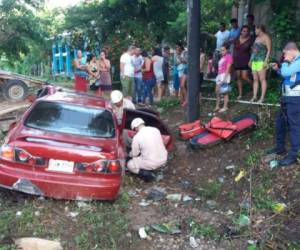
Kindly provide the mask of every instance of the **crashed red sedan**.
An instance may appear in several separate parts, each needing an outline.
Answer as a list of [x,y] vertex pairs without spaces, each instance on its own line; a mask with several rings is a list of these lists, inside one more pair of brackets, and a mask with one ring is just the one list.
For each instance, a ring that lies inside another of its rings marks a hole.
[[162,133],[167,148],[171,149],[173,141],[168,129],[155,114],[137,110],[125,110],[122,127],[118,126],[116,118],[105,99],[85,94],[79,94],[63,92],[58,92],[37,99],[25,113],[19,121],[11,124],[8,134],[0,151],[0,186],[9,189],[31,194],[62,199],[89,199],[112,200],[117,198],[121,186],[126,154],[122,133],[129,132],[131,120],[137,117],[143,118],[147,125],[157,127]]

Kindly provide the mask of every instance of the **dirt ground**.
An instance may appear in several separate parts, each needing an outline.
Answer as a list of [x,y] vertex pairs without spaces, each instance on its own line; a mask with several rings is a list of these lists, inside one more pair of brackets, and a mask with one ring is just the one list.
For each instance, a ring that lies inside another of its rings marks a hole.
[[[51,239],[60,239],[65,249],[134,249],[138,250],[163,249],[176,249],[180,250],[193,249],[209,250],[214,249],[300,249],[300,169],[298,164],[284,169],[270,169],[267,164],[262,163],[263,152],[273,144],[273,133],[275,108],[271,108],[252,105],[232,104],[226,118],[230,118],[247,111],[255,112],[260,118],[259,127],[254,131],[242,134],[228,142],[203,150],[192,150],[187,143],[176,138],[178,125],[184,122],[186,111],[179,106],[159,108],[162,118],[169,126],[174,136],[175,144],[168,163],[159,175],[158,181],[151,183],[145,183],[130,175],[126,175],[120,198],[114,203],[98,202],[84,203],[88,210],[83,209],[74,201],[60,201],[35,197],[1,189],[0,196],[0,228],[0,250],[12,249],[12,239],[24,236],[33,236]],[[210,101],[201,101],[201,120],[208,121],[211,117],[214,103]],[[158,190],[167,195],[182,194],[181,198],[169,196],[155,199],[149,197],[153,190]],[[148,237],[144,239],[139,238],[138,230],[145,226]],[[237,182],[233,179],[244,169],[246,175]],[[165,223],[162,232],[153,228],[153,224],[160,225]],[[280,212],[276,209],[276,204],[285,204],[285,209]],[[248,222],[243,224],[239,218],[248,217]],[[79,212],[75,217],[70,216],[70,211]],[[23,213],[18,219],[18,210]]]

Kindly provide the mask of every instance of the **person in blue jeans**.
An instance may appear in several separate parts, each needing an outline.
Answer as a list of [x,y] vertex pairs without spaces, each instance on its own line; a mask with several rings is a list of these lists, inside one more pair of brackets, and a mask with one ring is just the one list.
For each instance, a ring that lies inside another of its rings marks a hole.
[[144,59],[144,63],[142,67],[142,75],[144,84],[145,96],[145,102],[147,97],[149,98],[149,104],[152,105],[153,103],[153,89],[156,83],[156,80],[154,75],[153,64],[152,60],[148,57],[148,53],[145,51],[143,51],[142,55]]
[[297,157],[300,147],[300,53],[296,43],[290,42],[283,48],[283,53],[284,61],[279,70],[278,64],[274,63],[271,67],[275,70],[284,78],[282,85],[281,109],[276,118],[276,146],[266,153],[271,154],[284,155],[286,151],[285,142],[287,131],[289,134],[289,139],[291,147],[286,156],[277,162],[279,166],[288,166],[297,162]]
[[179,92],[180,84],[178,70],[176,65],[175,65],[171,68],[173,68],[173,82],[174,94],[177,98],[179,94]]
[[145,99],[144,94],[144,85],[142,77],[142,67],[144,63],[144,60],[142,56],[141,55],[141,49],[139,48],[135,48],[134,53],[133,59],[132,60],[134,67],[134,84],[135,82],[134,90],[134,94],[133,99],[134,103],[144,103]]

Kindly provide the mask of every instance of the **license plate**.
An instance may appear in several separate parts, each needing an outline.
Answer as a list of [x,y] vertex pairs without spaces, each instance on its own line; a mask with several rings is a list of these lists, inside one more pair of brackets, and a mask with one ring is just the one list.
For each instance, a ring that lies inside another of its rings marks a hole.
[[62,172],[69,173],[73,173],[74,163],[75,162],[59,160],[50,159],[48,165],[48,170],[51,171]]

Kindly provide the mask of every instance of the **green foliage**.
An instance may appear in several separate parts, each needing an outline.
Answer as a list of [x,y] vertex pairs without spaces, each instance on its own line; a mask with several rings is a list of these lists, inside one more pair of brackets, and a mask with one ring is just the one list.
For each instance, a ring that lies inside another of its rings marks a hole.
[[45,35],[41,27],[40,23],[40,19],[35,13],[35,12],[39,6],[39,1],[27,1],[7,0],[5,1],[1,1],[0,8],[1,15],[0,22],[1,29],[0,32],[0,53],[5,55],[9,58],[20,58],[21,53],[26,54],[30,51],[30,45],[34,42],[35,44],[39,44],[43,43],[43,38]]
[[168,109],[173,108],[179,105],[180,104],[180,100],[177,98],[170,98],[166,99],[162,99],[158,104],[157,102],[157,106],[164,109]]
[[196,222],[193,218],[189,218],[191,219],[188,219],[189,227],[192,235],[197,236],[202,236],[211,239],[216,240],[221,238],[221,237],[213,226],[208,224],[203,224]]
[[196,190],[200,196],[206,199],[216,199],[219,194],[220,194],[222,186],[222,184],[216,181],[212,181],[214,182],[208,182],[201,185],[201,187]]
[[254,187],[252,192],[253,198],[253,202],[256,209],[263,210],[272,210],[273,206],[276,201],[273,198],[272,199],[268,193],[268,191],[263,185],[259,185]]
[[300,248],[300,240],[296,240],[298,241],[295,241],[289,244],[288,246],[288,250],[299,250]]

